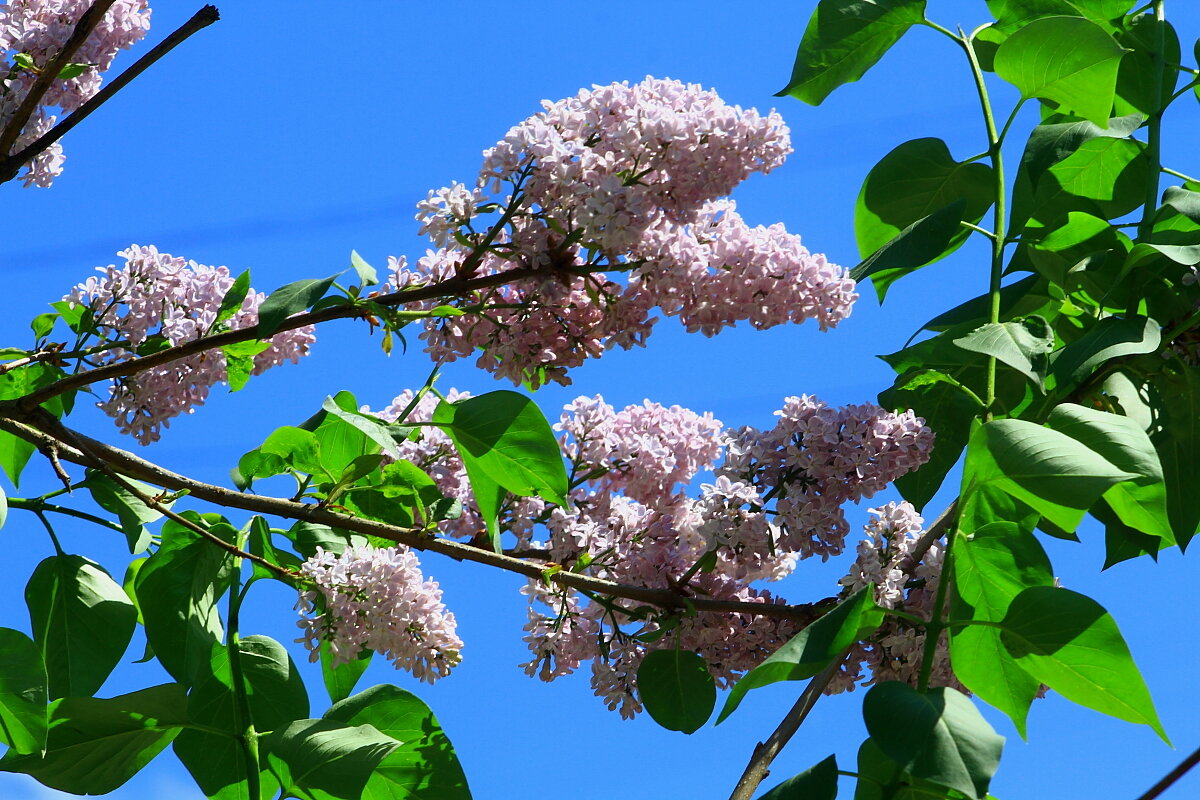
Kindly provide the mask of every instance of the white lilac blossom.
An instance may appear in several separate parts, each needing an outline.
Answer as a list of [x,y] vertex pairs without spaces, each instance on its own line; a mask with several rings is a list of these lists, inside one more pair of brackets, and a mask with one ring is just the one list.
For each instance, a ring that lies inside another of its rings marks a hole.
[[[18,64],[16,55],[29,57],[35,69],[43,69],[56,58],[85,11],[94,4],[91,0],[10,0],[0,8],[0,129],[7,124],[31,89],[37,77],[34,71]],[[54,80],[14,145],[13,152],[18,152],[52,127],[57,118],[47,109],[58,108],[65,114],[75,110],[99,91],[102,72],[107,71],[119,50],[130,48],[144,36],[149,27],[150,13],[146,0],[116,0],[99,23],[71,59],[73,63],[87,66],[73,78]],[[23,179],[26,186],[48,187],[61,172],[64,159],[60,144],[54,143],[27,165]]]
[[[131,359],[148,338],[160,334],[169,345],[179,345],[205,336],[215,324],[221,302],[235,281],[225,266],[211,267],[160,252],[155,247],[134,245],[119,254],[126,263],[96,269],[101,273],[78,285],[65,299],[86,305],[95,313],[98,331],[106,341],[124,343],[94,356],[103,365]],[[187,413],[205,402],[213,385],[226,380],[226,362],[221,350],[210,350],[115,380],[109,398],[98,405],[115,420],[119,428],[145,445],[158,439],[171,418]],[[260,374],[273,366],[289,361],[295,363],[307,353],[316,336],[312,325],[280,333],[267,340],[269,347],[254,357],[253,374]],[[250,328],[258,322],[257,310],[266,295],[250,290],[238,310],[226,324],[233,329]]]
[[[894,502],[868,511],[874,517],[865,527],[866,538],[859,543],[857,558],[849,573],[839,581],[848,594],[870,584],[876,585],[874,601],[882,608],[902,610],[923,619],[930,619],[935,613],[935,600],[941,575],[944,545],[940,541],[932,544],[910,575],[890,566],[910,552],[923,533],[924,521],[910,504]],[[925,630],[914,622],[888,615],[883,624],[869,640],[856,644],[849,657],[826,690],[828,694],[852,691],[859,682],[865,685],[894,680],[916,685],[922,668],[926,638]],[[944,631],[937,647],[930,673],[930,686],[948,686],[967,693],[952,671]]]
[[[654,309],[679,318],[690,329],[710,334],[743,320],[757,328],[815,319],[823,330],[845,318],[857,296],[847,271],[810,252],[781,225],[750,227],[724,197],[748,175],[777,168],[791,150],[788,128],[774,111],[766,115],[724,103],[714,92],[676,81],[648,78],[637,84],[599,85],[560,102],[543,102],[544,110],[514,127],[501,142],[484,153],[484,164],[474,188],[458,184],[431,192],[417,207],[421,230],[436,245],[411,268],[395,260],[391,288],[433,283],[458,276],[479,277],[520,269],[522,278],[469,295],[462,304],[487,306],[486,313],[428,319],[422,336],[432,357],[444,361],[476,356],[480,367],[516,382],[569,384],[568,370],[614,346],[629,348],[643,343],[652,330]],[[488,249],[472,266],[467,263],[472,246],[479,245],[503,208],[508,210]],[[628,273],[621,282],[610,274]]]
[[421,680],[431,683],[448,674],[460,661],[463,643],[457,634],[454,614],[446,610],[438,583],[423,576],[418,559],[406,546],[383,547],[351,546],[338,556],[321,548],[300,567],[300,575],[315,587],[301,592],[297,607],[301,614],[302,641],[310,651],[310,660],[317,661],[321,641],[328,641],[335,666],[352,660],[365,648],[376,652]]

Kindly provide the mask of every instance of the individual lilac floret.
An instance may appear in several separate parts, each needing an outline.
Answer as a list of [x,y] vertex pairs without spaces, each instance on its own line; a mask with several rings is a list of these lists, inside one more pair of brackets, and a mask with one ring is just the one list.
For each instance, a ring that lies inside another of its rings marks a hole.
[[519,384],[570,383],[567,371],[611,348],[642,345],[652,329],[655,307],[667,316],[679,316],[687,328],[710,334],[743,320],[758,328],[815,319],[824,330],[847,316],[857,296],[847,271],[810,252],[781,225],[750,227],[723,198],[748,175],[777,168],[791,150],[788,130],[779,116],[726,104],[714,92],[676,81],[648,78],[639,83],[598,86],[553,104],[511,129],[505,138],[486,153],[476,187],[457,184],[431,192],[418,206],[421,230],[436,245],[410,269],[397,261],[391,289],[516,272],[521,276],[455,301],[474,308],[466,316],[430,318],[425,324],[426,351],[440,362],[475,356],[480,367]]
[[[876,585],[875,602],[883,609],[899,609],[923,619],[930,619],[935,612],[934,605],[942,568],[944,550],[941,542],[932,544],[910,575],[890,567],[899,558],[909,553],[922,535],[924,521],[908,502],[894,503],[868,510],[873,517],[865,527],[866,538],[859,543],[857,558],[848,575],[838,582],[850,593],[870,584]],[[853,690],[857,684],[869,685],[895,679],[916,686],[921,670],[926,637],[924,629],[903,619],[890,616],[867,642],[857,644],[826,692],[832,694]],[[964,692],[968,691],[956,678],[951,668],[947,643],[944,634],[936,649],[929,685],[951,687]],[[870,674],[864,677],[864,667]]]
[[[0,8],[0,125],[6,125],[31,89],[37,74],[17,64],[15,56],[22,53],[32,59],[35,69],[44,68],[58,55],[85,11],[93,5],[93,0],[10,0]],[[102,72],[108,70],[118,51],[129,48],[145,36],[150,24],[150,12],[146,0],[117,0],[71,59],[72,63],[89,65],[73,78],[54,80],[13,147],[18,152],[52,127],[57,118],[46,110],[56,107],[68,113],[77,109],[100,89]],[[57,142],[28,164],[23,179],[26,186],[48,187],[61,172],[63,159],[61,146]]]
[[315,554],[302,565],[299,573],[316,587],[301,593],[297,607],[303,616],[298,625],[304,630],[300,641],[310,650],[310,660],[317,661],[321,641],[328,641],[335,666],[353,660],[364,648],[377,652],[418,679],[431,683],[448,674],[461,660],[462,640],[457,636],[455,616],[445,608],[438,583],[423,576],[418,559],[406,546],[381,548],[353,545],[337,556],[318,547]]
[[[160,335],[173,346],[206,336],[215,323],[221,302],[235,281],[225,266],[211,267],[159,252],[155,247],[134,245],[118,254],[127,260],[120,268],[114,265],[96,269],[102,274],[76,286],[66,299],[92,308],[101,336],[108,341],[126,343],[95,356],[102,364],[134,359],[137,348],[153,335]],[[226,362],[220,350],[211,350],[146,370],[115,381],[110,398],[98,406],[115,419],[118,427],[144,445],[157,440],[171,418],[187,413],[205,402],[213,385],[226,380]],[[315,339],[315,328],[308,326],[277,334],[267,341],[270,347],[254,357],[253,374],[257,375],[278,364],[299,362]],[[225,323],[234,330],[257,325],[257,310],[266,295],[250,290],[237,313]]]

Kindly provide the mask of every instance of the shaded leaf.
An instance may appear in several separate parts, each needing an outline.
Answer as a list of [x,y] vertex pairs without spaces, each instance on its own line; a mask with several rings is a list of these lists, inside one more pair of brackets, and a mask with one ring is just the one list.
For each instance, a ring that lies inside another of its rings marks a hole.
[[276,333],[286,318],[309,309],[324,297],[339,275],[334,275],[324,279],[305,279],[288,284],[275,290],[259,306],[258,313],[257,338],[267,338]]
[[952,241],[963,231],[960,222],[967,203],[962,200],[958,200],[910,224],[851,271],[851,278],[859,283],[869,276],[881,302],[891,284],[905,275],[943,256],[952,249]]
[[990,356],[1020,372],[1040,388],[1044,389],[1043,375],[1046,369],[1046,357],[1054,347],[1054,332],[1045,319],[1039,316],[1032,316],[1020,321],[996,323],[989,323],[953,341],[960,348]]
[[1088,376],[1099,366],[1107,361],[1121,356],[1153,352],[1158,348],[1161,338],[1157,321],[1143,316],[1134,315],[1126,317],[1106,317],[1093,324],[1081,337],[1054,354],[1051,360],[1051,371],[1055,375],[1059,386],[1071,387]]
[[285,792],[313,800],[359,800],[372,773],[388,755],[401,746],[400,742],[369,725],[351,726],[329,719],[307,719],[296,721],[261,740],[271,770],[279,780]]
[[332,650],[327,640],[321,640],[319,653],[323,682],[332,703],[338,703],[351,695],[356,684],[371,662],[373,651],[364,649],[359,652],[358,657],[334,667]]
[[655,650],[646,654],[637,672],[637,683],[639,697],[652,718],[665,728],[690,734],[702,727],[710,717],[716,702],[715,682],[704,658],[694,652],[679,650]]
[[25,634],[9,628],[0,628],[0,742],[8,746],[13,754],[41,754],[46,745],[48,725],[47,717],[48,683],[46,670],[39,647]]
[[836,800],[838,772],[835,754],[830,756],[803,772],[785,781],[761,796],[758,800]]

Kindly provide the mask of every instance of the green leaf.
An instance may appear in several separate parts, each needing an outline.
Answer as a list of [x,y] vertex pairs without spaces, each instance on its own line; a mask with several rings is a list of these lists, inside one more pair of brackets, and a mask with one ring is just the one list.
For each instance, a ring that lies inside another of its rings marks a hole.
[[328,641],[323,639],[320,644],[319,654],[323,681],[332,703],[337,703],[349,697],[358,681],[371,662],[373,651],[364,649],[354,659],[336,666],[333,665],[333,655]]
[[716,722],[720,723],[736,710],[746,693],[750,690],[781,681],[803,680],[814,677],[853,644],[874,632],[883,621],[883,612],[873,603],[874,585],[868,585],[841,601],[838,605],[804,629],[742,678],[734,685]]
[[[1173,95],[1178,78],[1178,71],[1172,66],[1159,69],[1154,61],[1156,53],[1162,57],[1162,65],[1181,64],[1181,50],[1178,36],[1169,22],[1156,20],[1153,13],[1145,13],[1131,19],[1127,24],[1127,29],[1117,34],[1117,41],[1129,50],[1123,58],[1118,75],[1115,105],[1118,113],[1140,113],[1148,117],[1162,110]],[[1163,47],[1159,48],[1160,35]]]
[[895,385],[879,395],[879,402],[883,407],[896,411],[911,409],[935,432],[935,444],[929,460],[917,470],[901,477],[894,482],[904,498],[920,511],[929,502],[940,487],[946,475],[958,460],[968,440],[972,420],[982,412],[982,404],[956,381],[943,373],[927,370],[909,372],[898,378]]
[[377,285],[379,283],[376,270],[370,265],[353,249],[350,256],[351,266],[354,270],[362,287]]
[[1093,599],[1063,588],[1036,586],[1025,590],[1014,599],[1002,623],[1004,644],[1022,667],[1035,678],[1074,702],[1126,721],[1148,725],[1166,741],[1166,736],[1158,719],[1148,690],[1112,617]]
[[272,345],[268,342],[257,339],[224,346],[221,349],[225,359],[226,371],[226,380],[232,393],[238,391],[245,387],[253,373],[255,366],[254,357],[267,350]]
[[7,628],[0,628],[0,742],[10,747],[13,754],[42,754],[47,740],[47,717],[48,685],[47,674],[40,649],[34,641],[21,632]]
[[[954,577],[956,594],[953,618],[997,622],[1003,619],[1013,598],[1029,586],[1052,586],[1054,582],[1052,567],[1036,537],[1013,522],[1002,521],[984,525],[968,536],[961,536],[956,540]],[[1003,646],[999,630],[989,626],[967,626],[954,629],[950,642],[951,661],[956,675],[972,692],[1009,716],[1023,738],[1026,734],[1026,720],[1029,708],[1041,685],[1019,665]]]
[[985,324],[964,336],[954,339],[954,344],[965,350],[990,356],[1020,372],[1044,391],[1044,376],[1046,369],[1046,358],[1054,346],[1054,332],[1045,319],[1039,316],[1032,316],[1020,321]]
[[[233,557],[213,543],[180,526],[163,525],[163,544],[139,570],[133,584],[143,616],[147,639],[163,667],[180,682],[189,686],[208,669],[212,645],[222,639],[223,629],[217,604],[228,589],[234,573]],[[237,532],[229,528],[228,533],[235,537]],[[195,518],[194,512],[183,512]]]
[[412,429],[389,425],[376,417],[353,410],[343,409],[333,397],[327,397],[321,406],[324,411],[361,432],[381,448],[383,452],[395,459],[402,458],[397,441],[397,433],[403,439]]
[[710,717],[716,702],[715,682],[704,658],[694,652],[679,650],[655,650],[646,654],[637,672],[638,694],[646,709],[654,720],[664,728],[691,734],[704,725]]
[[[228,647],[216,642],[213,646],[207,673],[197,681],[188,698],[188,712],[191,723],[228,732],[224,736],[198,729],[187,729],[174,740],[173,749],[207,797],[244,797],[247,772],[243,748],[234,737],[240,733]],[[252,722],[258,731],[279,730],[294,720],[307,717],[309,712],[308,696],[295,665],[281,644],[267,637],[255,635],[239,640],[240,663]],[[264,796],[274,794],[264,788]]]
[[1162,538],[1145,534],[1121,522],[1107,502],[1102,502],[1091,508],[1091,515],[1105,526],[1105,560],[1101,570],[1106,570],[1121,562],[1147,555],[1156,560],[1165,542]]
[[988,8],[997,20],[998,26],[1010,32],[1023,26],[1032,20],[1048,16],[1082,16],[1099,23],[1107,23],[1118,19],[1125,15],[1134,4],[1134,0],[987,0]]
[[[379,447],[362,430],[349,424],[339,417],[321,410],[297,427],[313,432],[319,445],[323,465],[334,475],[341,475],[347,467],[359,457],[379,452]],[[334,402],[343,412],[357,412],[358,404],[354,395],[346,391],[341,391],[332,397]]]
[[25,589],[34,637],[46,666],[51,697],[90,696],[100,688],[120,660],[130,642],[136,625],[137,611],[123,589],[97,564],[79,555],[56,555],[43,560],[34,571]]
[[317,547],[339,556],[348,546],[367,544],[366,537],[320,524],[303,521],[298,521],[284,533],[300,555],[307,559],[314,557]]
[[[922,138],[903,143],[884,156],[868,175],[860,191],[855,210],[855,234],[861,256],[867,257],[892,240],[906,228],[961,200],[964,204],[960,220],[977,223],[994,201],[994,184],[991,167],[978,162],[958,162],[953,159],[945,142],[936,138]],[[959,226],[946,247],[929,260],[936,260],[952,252],[963,243],[971,231]]]
[[1050,17],[1032,21],[1009,36],[996,52],[994,65],[997,75],[1016,86],[1025,99],[1040,98],[1057,104],[1060,110],[1105,126],[1112,109],[1120,60],[1125,51],[1102,26],[1086,19],[1073,17]]
[[912,25],[922,22],[924,18],[925,0],[821,0],[807,26],[800,44],[789,83],[778,95],[790,95],[812,105],[818,105],[837,87],[857,80],[889,50]]
[[1005,419],[989,422],[979,427],[970,439],[964,477],[964,495],[981,488],[996,488],[1031,506],[1052,523],[1067,532],[1074,531],[1083,515],[1111,486],[1139,476],[1121,469],[1081,443],[1063,433],[1022,420]]
[[548,422],[534,403],[528,398],[515,392],[500,390],[451,403],[441,402],[435,409],[432,421],[441,425],[455,443],[470,477],[473,470],[485,475],[501,487],[519,496],[537,496],[561,506],[567,505],[568,481],[561,451]]
[[881,302],[891,284],[919,268],[940,258],[952,249],[952,241],[957,238],[963,229],[960,223],[967,203],[963,200],[956,201],[910,224],[851,271],[851,278],[859,283],[869,276]]
[[1194,368],[1184,368],[1180,370],[1160,370],[1152,378],[1159,397],[1160,426],[1152,437],[1163,471],[1166,486],[1168,511],[1175,539],[1183,550],[1200,526],[1200,492],[1196,491],[1196,453],[1200,451],[1200,376]]
[[351,726],[329,719],[306,719],[293,722],[284,729],[272,733],[261,740],[271,770],[279,780],[285,793],[312,800],[359,800],[372,773],[401,743],[370,725]]
[[275,290],[263,301],[258,310],[258,322],[256,334],[258,338],[267,338],[277,332],[285,319],[310,308],[324,297],[339,275],[334,275],[324,279],[305,279],[288,284]]
[[383,760],[371,775],[362,796],[363,800],[470,800],[471,796],[465,775],[451,744],[429,707],[413,694],[395,686],[378,685],[337,703],[326,712],[325,718],[351,725],[369,725],[402,743]]
[[36,450],[33,444],[12,434],[5,432],[0,432],[0,465],[15,488],[19,485],[19,479],[24,468]]
[[835,754],[830,756],[808,769],[785,781],[761,796],[758,800],[836,800],[838,772]]
[[[104,509],[117,516],[128,543],[130,554],[135,555],[146,551],[151,541],[151,531],[145,526],[162,518],[162,513],[145,505],[136,495],[98,470],[88,470],[86,478],[82,485],[87,488],[94,501]],[[160,490],[147,484],[126,478],[128,482],[145,495],[154,497],[160,494]],[[168,508],[171,503],[164,503]]]
[[1062,207],[1071,207],[1075,197],[1091,201],[1104,219],[1114,219],[1135,210],[1144,202],[1147,182],[1151,177],[1144,143],[1128,138],[1098,137],[1083,141],[1073,153],[1050,167],[1039,183],[1034,202],[1037,218],[1046,221],[1053,219],[1056,210]]
[[45,786],[74,794],[106,794],[119,788],[167,746],[187,721],[183,688],[177,684],[163,684],[109,699],[73,697],[56,700],[49,707],[49,732],[45,754],[16,755],[11,751],[0,760],[0,770],[29,774]]
[[1122,356],[1153,352],[1158,349],[1161,338],[1158,322],[1143,316],[1134,315],[1126,317],[1108,317],[1101,319],[1089,328],[1081,337],[1054,354],[1051,363],[1051,371],[1055,376],[1059,387],[1072,387],[1092,373],[1102,364],[1114,358]]
[[212,325],[214,327],[234,317],[241,309],[250,288],[251,279],[249,269],[239,274],[224,295]]
[[[335,478],[322,463],[320,446],[314,433],[292,426],[284,426],[272,432],[258,449],[262,454],[278,456],[288,466],[300,472],[318,475],[322,474],[331,479]],[[238,468],[241,470],[241,461]]]
[[995,733],[969,699],[955,690],[943,687],[922,694],[906,684],[890,681],[873,686],[864,699],[863,716],[871,738],[883,753],[915,777],[958,791],[971,798],[983,798],[998,765],[1005,738]]
[[1080,442],[1119,468],[1135,476],[1131,480],[1114,485],[1104,493],[1104,497],[1122,522],[1142,532],[1174,542],[1166,502],[1166,489],[1159,457],[1149,437],[1138,423],[1130,418],[1072,404],[1061,404],[1052,411],[1048,419],[1049,426]]

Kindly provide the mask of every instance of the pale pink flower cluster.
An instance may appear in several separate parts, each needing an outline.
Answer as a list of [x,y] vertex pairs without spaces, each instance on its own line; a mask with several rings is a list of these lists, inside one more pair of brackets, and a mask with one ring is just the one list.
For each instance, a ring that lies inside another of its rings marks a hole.
[[443,604],[441,590],[436,582],[425,578],[415,555],[405,546],[384,547],[352,546],[337,556],[318,547],[316,554],[302,565],[299,574],[316,588],[302,591],[297,607],[301,614],[302,641],[310,651],[310,660],[317,661],[321,641],[329,642],[334,666],[353,660],[363,648],[374,651],[429,684],[448,674],[460,661],[463,643],[456,633],[456,618]]
[[[849,530],[842,507],[845,503],[871,497],[897,478],[927,462],[933,445],[933,432],[911,410],[896,415],[870,403],[834,408],[808,395],[786,398],[774,429],[762,431],[749,426],[730,433],[726,440],[726,459],[716,474],[757,490],[761,497],[772,497],[773,506],[770,523],[775,536],[772,550],[798,553],[801,557],[820,556],[823,560],[842,552],[844,539]],[[760,523],[749,528],[751,536],[738,539],[727,532],[726,537],[736,547],[750,550],[763,548]]]
[[[124,265],[96,268],[101,273],[76,286],[65,299],[88,306],[93,311],[100,335],[108,341],[125,343],[94,356],[100,363],[114,363],[135,357],[136,350],[152,336],[162,336],[171,346],[193,341],[211,332],[223,299],[235,280],[225,266],[211,267],[159,252],[155,247],[134,245],[118,254],[125,259]],[[214,349],[142,371],[114,382],[110,398],[99,405],[123,431],[145,445],[158,439],[171,418],[189,412],[205,402],[213,385],[226,380],[225,356]],[[307,353],[316,336],[312,325],[278,334],[268,340],[269,347],[254,357],[253,374],[260,374],[273,366],[289,361],[295,363]],[[266,295],[250,290],[236,314],[225,323],[233,330],[257,325],[257,310]]]
[[[486,152],[476,187],[457,184],[433,192],[418,206],[421,229],[437,245],[410,270],[398,264],[394,288],[522,270],[525,277],[469,296],[460,305],[488,305],[485,313],[429,320],[422,336],[432,357],[444,361],[476,355],[480,366],[519,383],[570,382],[566,371],[614,346],[626,348],[642,344],[651,331],[653,308],[680,317],[689,329],[710,333],[743,320],[759,328],[816,318],[823,330],[844,319],[856,297],[848,272],[811,253],[780,225],[750,228],[723,197],[750,174],[775,169],[791,150],[788,131],[780,117],[725,104],[714,92],[676,81],[648,78],[640,83],[599,86],[553,104],[513,128],[503,140]],[[484,256],[464,274],[468,255],[503,208],[508,214]],[[611,279],[606,272],[629,272],[624,284]]]
[[[37,76],[30,70],[19,67],[13,59],[16,54],[25,54],[31,58],[36,68],[44,68],[55,58],[69,38],[83,13],[93,4],[91,0],[10,0],[0,8],[0,117],[0,127],[6,125],[30,90]],[[56,107],[67,113],[76,110],[99,90],[102,72],[106,71],[119,50],[130,48],[144,36],[149,27],[150,13],[146,0],[116,0],[99,24],[71,59],[73,63],[89,65],[79,76],[64,80],[55,80],[14,146],[16,153],[53,127],[57,118],[46,110]],[[26,186],[48,187],[61,172],[64,158],[60,144],[55,143],[27,165],[23,178]]]
[[[857,558],[848,575],[839,581],[848,594],[870,584],[875,584],[875,602],[883,609],[896,609],[929,620],[935,613],[934,605],[943,563],[943,546],[940,541],[931,546],[910,575],[890,566],[909,552],[922,535],[924,521],[910,504],[894,502],[868,511],[874,518],[864,527],[867,537],[859,543]],[[889,615],[884,623],[868,641],[857,644],[825,692],[831,694],[851,691],[860,683],[865,686],[893,679],[916,686],[922,666],[926,635],[920,625]],[[930,686],[952,686],[959,691],[968,691],[958,681],[951,668],[947,643],[943,632],[930,673]]]

